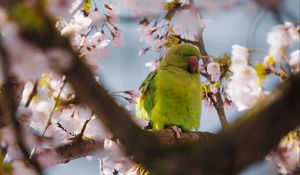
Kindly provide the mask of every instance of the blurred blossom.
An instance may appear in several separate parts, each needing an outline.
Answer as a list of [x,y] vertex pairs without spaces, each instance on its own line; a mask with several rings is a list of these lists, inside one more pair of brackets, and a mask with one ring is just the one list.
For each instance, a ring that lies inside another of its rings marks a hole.
[[90,12],[88,16],[91,20],[92,21],[91,24],[95,26],[99,25],[103,25],[106,20],[106,16],[102,13],[98,11],[93,11],[91,12]]
[[71,17],[71,13],[69,12],[71,11],[65,10],[70,8],[72,3],[75,1],[73,0],[51,0],[46,2],[48,2],[47,10],[49,14],[53,16],[60,17],[67,19],[70,19]]
[[114,37],[113,38],[113,45],[116,47],[124,46],[125,43],[123,39],[122,34],[120,30],[117,30]]
[[248,61],[249,53],[247,48],[243,46],[237,44],[232,46],[231,59],[232,64],[230,69],[234,72],[239,71],[245,67],[246,65],[247,67]]
[[276,62],[280,62],[283,60],[287,60],[287,50],[289,46],[296,42],[299,42],[300,37],[299,32],[296,31],[298,30],[292,23],[288,22],[285,22],[285,24],[279,25],[276,26],[272,28],[272,31],[268,33],[267,40],[270,46],[269,52],[270,56],[272,56],[275,58]]
[[211,23],[211,20],[202,18],[196,10],[182,10],[177,12],[174,18],[174,32],[188,39],[195,39],[195,37],[199,36],[200,33],[206,28],[207,28],[209,23]]
[[32,112],[31,109],[24,107],[19,107],[19,108],[16,114],[17,119],[21,122],[30,122],[32,116]]
[[104,144],[104,149],[107,151],[119,151],[119,148],[115,141],[113,141],[113,140],[109,138],[110,139],[105,139]]
[[275,164],[277,171],[278,174],[287,175],[292,174],[292,173],[296,168],[300,168],[300,161],[299,163],[300,157],[300,144],[299,131],[296,130],[291,132],[281,140],[277,148],[276,148],[267,156],[267,160],[271,161],[271,164]]
[[296,74],[299,72],[300,68],[300,50],[295,50],[297,51],[293,51],[290,55],[289,65],[291,66],[292,70],[293,73]]
[[146,55],[145,54],[150,48],[149,47],[147,48],[140,49],[139,53],[137,54],[140,56]]
[[159,60],[156,60],[148,62],[144,65],[149,68],[150,71],[153,71],[159,68],[160,64],[160,61]]
[[163,9],[163,0],[113,0],[119,5],[124,8],[130,9],[132,13],[133,16],[155,16],[159,14],[160,14]]
[[12,23],[8,23],[2,27],[3,43],[6,49],[10,58],[10,62],[12,65],[12,72],[22,81],[26,81],[38,78],[45,72],[51,71],[50,70],[47,58],[42,51],[29,43],[21,39],[19,35],[19,31],[16,25]]

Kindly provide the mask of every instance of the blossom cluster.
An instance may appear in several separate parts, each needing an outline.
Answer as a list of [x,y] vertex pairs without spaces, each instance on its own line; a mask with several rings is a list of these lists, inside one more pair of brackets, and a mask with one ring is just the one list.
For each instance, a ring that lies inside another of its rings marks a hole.
[[[52,48],[45,51],[31,44],[23,39],[20,35],[20,30],[18,25],[9,19],[4,9],[0,9],[0,34],[4,49],[6,49],[11,67],[11,74],[16,77],[16,83],[24,87],[22,91],[17,114],[17,119],[21,124],[22,134],[23,132],[27,148],[32,151],[32,156],[36,157],[42,168],[46,168],[55,164],[60,161],[60,157],[54,151],[56,147],[64,144],[71,143],[75,138],[84,139],[106,139],[110,134],[106,132],[96,118],[95,114],[84,104],[80,103],[71,86],[65,79],[64,75],[56,74],[51,66],[55,62],[63,69],[67,69],[71,64],[71,55],[66,51],[60,48]],[[69,37],[74,50],[78,55],[81,60],[85,63],[96,73],[99,69],[98,59],[108,57],[108,46],[111,41],[116,46],[121,46],[123,42],[120,29],[117,27],[119,20],[117,16],[117,9],[106,3],[100,3],[91,5],[91,1],[54,0],[48,2],[47,11],[57,22],[56,27],[60,31],[62,36]],[[13,130],[9,124],[0,130],[1,135],[0,139],[2,148],[7,150],[5,154],[0,153],[1,157],[5,155],[5,163],[13,168],[13,174],[20,174],[33,175],[37,173],[29,167],[19,149],[17,142],[14,138]],[[4,82],[1,71],[1,86]]]
[[[45,155],[46,151],[48,156],[39,156],[38,160],[42,167],[46,168],[60,161],[60,157],[53,151],[56,147],[73,141],[77,139],[104,139],[104,150],[116,153],[118,158],[105,156],[94,156],[100,163],[100,173],[122,173],[127,171],[132,165],[131,159],[126,157],[119,158],[121,153],[116,142],[109,138],[110,134],[99,124],[93,111],[86,105],[80,102],[71,85],[65,80],[65,76],[55,73],[51,66],[52,62],[58,62],[63,69],[67,69],[70,65],[71,55],[66,51],[60,48],[52,48],[45,51],[21,38],[19,26],[7,17],[5,10],[0,9],[0,40],[8,55],[11,73],[23,87],[16,115],[27,147],[32,151],[31,155]],[[140,21],[138,31],[140,35],[140,40],[150,46],[140,50],[139,55],[141,56],[151,49],[163,55],[164,51],[171,46],[185,42],[199,42],[203,31],[211,21],[201,16],[198,10],[212,1],[195,2],[184,0],[113,0],[117,7],[102,1],[84,0],[50,0],[47,5],[47,13],[57,21],[56,27],[63,37],[68,37],[73,48],[80,58],[96,74],[99,70],[99,59],[108,57],[110,42],[116,47],[123,45],[122,33],[119,27],[118,7],[128,8],[136,18],[144,16]],[[270,48],[262,63],[254,64],[251,55],[253,49],[238,45],[233,45],[231,55],[225,55],[219,58],[215,58],[210,55],[201,58],[202,63],[198,69],[203,78],[203,94],[208,106],[212,104],[208,95],[220,93],[224,100],[225,105],[236,105],[239,111],[249,109],[262,97],[268,92],[264,91],[263,81],[267,79],[272,73],[282,79],[299,72],[300,68],[300,50],[290,51],[289,47],[300,41],[299,36],[300,27],[288,22],[284,24],[275,26],[269,33],[267,38]],[[7,150],[4,156],[0,151],[0,158],[5,157],[5,162],[14,168],[13,174],[19,174],[34,175],[35,173],[25,162],[14,136],[12,126],[4,126],[0,131],[1,148]],[[285,151],[283,155],[278,152],[271,153],[269,158],[279,165],[283,173],[289,173],[299,164],[295,160],[295,153],[299,153],[299,137],[286,137],[278,147]],[[141,94],[137,91],[130,90],[112,93],[112,97],[120,98],[132,104],[136,104],[136,100]],[[159,68],[161,57],[145,64],[152,71]],[[1,72],[0,77],[0,85],[5,82]],[[4,69],[1,61],[0,62],[0,72]],[[229,7],[233,4],[225,3],[223,5]]]

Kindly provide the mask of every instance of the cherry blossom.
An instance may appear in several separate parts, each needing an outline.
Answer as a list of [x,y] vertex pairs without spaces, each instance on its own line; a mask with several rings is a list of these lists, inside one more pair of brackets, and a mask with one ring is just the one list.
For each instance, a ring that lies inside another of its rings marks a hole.
[[250,68],[244,72],[242,72],[241,77],[242,78],[250,78],[248,83],[245,81],[232,80],[228,82],[228,85],[227,92],[231,99],[238,108],[239,112],[249,108],[253,106],[253,105],[259,97],[262,91],[260,87],[258,86],[256,82],[258,77],[255,75],[255,71]]
[[68,23],[66,25],[61,31],[61,34],[65,36],[72,36],[76,34],[83,34],[83,35],[87,34],[90,30],[90,28],[89,28],[92,23],[92,19],[88,17],[86,17],[81,13],[76,13],[73,17],[73,19]]
[[150,71],[153,71],[157,69],[160,65],[160,61],[159,60],[156,60],[148,62],[144,65],[149,68]]
[[275,164],[277,171],[277,173],[280,173],[285,175],[290,174],[294,171],[297,166],[298,168],[300,164],[299,159],[300,161],[300,143],[299,136],[297,136],[297,131],[293,131],[283,138],[279,144],[278,148],[274,150],[267,156],[267,160],[271,161],[272,164]]
[[269,54],[275,58],[277,62],[281,62],[283,60],[287,60],[287,50],[289,46],[295,42],[299,42],[299,38],[300,38],[299,32],[296,31],[298,30],[292,23],[288,22],[285,22],[285,24],[279,25],[276,26],[272,28],[272,31],[268,33],[267,40],[267,41],[270,45]]
[[89,13],[88,17],[92,20],[91,24],[95,26],[101,25],[105,23],[106,21],[106,16],[102,13],[98,11],[93,11]]
[[231,99],[238,108],[239,112],[246,109],[252,107],[261,94],[262,90],[258,82],[258,76],[254,68],[248,65],[248,58],[249,56],[248,49],[242,46],[238,45],[233,45],[232,48],[232,63],[230,69],[233,73],[228,83],[227,93],[230,97]]
[[291,66],[292,70],[292,72],[296,74],[297,73],[300,71],[300,50],[295,50],[297,51],[293,51],[290,55],[289,65]]
[[71,18],[71,12],[65,9],[69,9],[73,2],[73,0],[50,0],[52,1],[48,1],[48,6],[47,10],[50,15],[55,16],[61,17],[67,19]]
[[[56,47],[45,49],[41,49],[23,40],[19,33],[19,29],[17,25],[8,19],[4,10],[0,8],[0,34],[12,68],[11,73],[17,77],[24,86],[23,93],[16,114],[27,147],[33,150],[43,168],[49,167],[58,162],[59,158],[55,151],[55,147],[71,142],[77,137],[104,140],[105,153],[98,154],[103,158],[99,159],[100,166],[104,167],[102,171],[108,174],[114,172],[131,174],[127,171],[132,165],[131,159],[123,156],[117,140],[110,138],[111,134],[106,131],[93,112],[87,105],[80,102],[71,85],[65,81],[65,75],[55,74],[56,68],[52,65],[58,65],[60,70],[67,70],[72,67],[72,55],[66,50]],[[248,48],[237,44],[232,46],[231,63],[224,65],[216,59],[209,57],[207,66],[199,67],[202,72],[206,68],[210,84],[206,86],[205,103],[209,110],[213,105],[207,94],[220,92],[224,96],[225,105],[235,104],[239,111],[251,108],[264,92],[260,82],[261,76],[266,76],[271,72],[278,75],[274,60],[278,63],[285,61],[289,64],[292,73],[299,73],[299,49],[289,54],[289,47],[296,42],[299,42],[299,27],[287,22],[284,24],[275,26],[267,37],[267,41],[270,45],[269,53],[264,60],[263,67],[267,75],[261,75],[250,62],[252,59]],[[120,21],[118,17],[119,11],[117,7],[103,1],[91,2],[78,0],[74,1],[68,0],[53,0],[48,2],[46,11],[57,21],[56,26],[62,36],[69,37],[72,46],[79,58],[95,73],[100,70],[99,60],[108,56],[110,42],[115,47],[123,46],[122,30],[118,26]],[[163,54],[170,45],[186,43],[179,38],[197,41],[199,36],[207,27],[211,21],[201,16],[196,8],[208,7],[216,2],[208,1],[194,1],[194,7],[189,0],[178,0],[175,8],[167,9],[164,3],[171,3],[176,1],[168,0],[114,0],[120,8],[128,8],[134,17],[144,17],[140,22],[138,31],[141,41],[149,45],[139,51],[139,56],[143,55],[150,49]],[[1,148],[8,151],[6,156],[13,162],[14,174],[35,175],[35,172],[24,163],[23,157],[17,146],[11,125],[0,129],[1,135]],[[296,165],[295,161],[299,159],[299,140],[292,139],[280,142],[279,149],[289,150],[282,154],[274,153],[272,159],[280,166],[283,173],[289,173]],[[129,90],[120,92],[116,95],[128,104],[124,107],[129,111],[141,95],[139,91]],[[161,61],[158,59],[145,64],[152,71],[158,69]],[[229,79],[220,77],[220,71],[230,64]],[[236,3],[230,2],[223,2],[221,8],[231,8]],[[0,62],[0,86],[3,82],[2,62]],[[134,121],[141,126],[147,125],[144,120]],[[164,14],[170,12],[174,12],[168,19]],[[91,3],[86,7],[82,7],[83,3]],[[116,103],[122,104],[116,97]],[[112,92],[112,96],[117,94]],[[106,152],[110,152],[109,156]]]
[[18,33],[18,27],[14,24],[9,22],[3,26],[2,31],[3,39],[3,43],[8,52],[12,66],[12,71],[20,80],[25,81],[38,78],[45,72],[51,71],[50,69],[47,58],[41,50],[30,44],[21,39]]
[[130,9],[134,17],[135,16],[153,16],[159,14],[163,9],[163,0],[157,0],[153,1],[145,0],[113,0],[118,3],[121,7]]
[[217,82],[219,80],[220,74],[220,67],[219,63],[214,62],[210,62],[207,67],[207,71],[210,76],[211,74],[211,80],[215,82]]
[[211,21],[211,20],[206,19],[202,18],[196,10],[182,10],[178,12],[177,12],[174,18],[175,22],[174,23],[174,31],[184,37],[188,39],[195,39],[195,37],[199,36],[199,35],[208,25]]
[[234,72],[239,71],[244,68],[248,64],[248,60],[249,54],[248,49],[243,46],[235,44],[235,45],[232,46],[232,55],[231,60],[232,64],[230,69]]

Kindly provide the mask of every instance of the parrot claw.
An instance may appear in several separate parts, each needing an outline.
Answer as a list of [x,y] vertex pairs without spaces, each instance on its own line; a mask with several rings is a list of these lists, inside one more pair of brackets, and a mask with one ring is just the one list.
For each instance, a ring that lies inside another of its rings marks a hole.
[[181,137],[182,132],[181,128],[180,128],[176,126],[171,126],[170,128],[175,132],[177,140],[178,139],[182,138]]

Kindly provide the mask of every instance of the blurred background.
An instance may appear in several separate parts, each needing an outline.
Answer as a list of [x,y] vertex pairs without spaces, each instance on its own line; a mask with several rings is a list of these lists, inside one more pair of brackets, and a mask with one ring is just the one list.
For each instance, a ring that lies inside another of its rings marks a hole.
[[[217,13],[204,13],[203,16],[210,18],[212,22],[204,33],[204,39],[207,51],[211,55],[218,57],[225,53],[230,53],[232,44],[244,45],[249,48],[262,48],[262,50],[256,53],[254,57],[258,59],[262,59],[268,53],[267,34],[273,26],[280,22],[276,16],[270,11],[254,8],[245,0],[240,0],[237,6],[231,9],[218,11]],[[126,10],[120,11],[121,20],[120,27],[123,33],[123,37],[125,41],[125,45],[120,48],[115,48],[111,45],[109,57],[100,61],[101,68],[100,75],[101,79],[108,91],[113,91],[136,90],[146,77],[150,71],[144,66],[148,62],[159,58],[159,54],[149,50],[144,56],[138,56],[138,52],[142,48],[148,47],[145,43],[139,42],[139,36],[137,30],[138,26],[138,22],[133,20],[127,20],[130,15]],[[47,175],[63,175],[67,174],[74,175],[81,175],[85,174],[92,175],[99,175],[98,161],[82,158],[70,162],[66,164],[58,165],[48,169],[46,172]],[[295,23],[300,20],[300,0],[285,0],[280,10],[280,17],[282,21],[289,21]],[[201,119],[200,131],[218,132],[221,128],[219,120],[214,108],[208,109],[203,107]],[[259,175],[272,174],[270,166],[267,162],[263,161],[253,165],[238,175]],[[242,113],[238,113],[234,106],[226,110],[226,114],[230,122],[234,121]],[[266,82],[267,89],[271,90],[275,88],[278,80],[274,78]],[[134,105],[131,111],[134,116]],[[298,44],[293,50],[300,47]],[[122,18],[127,19],[122,22]]]

